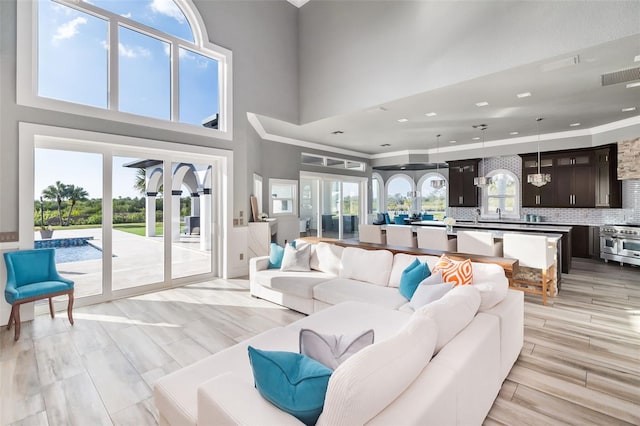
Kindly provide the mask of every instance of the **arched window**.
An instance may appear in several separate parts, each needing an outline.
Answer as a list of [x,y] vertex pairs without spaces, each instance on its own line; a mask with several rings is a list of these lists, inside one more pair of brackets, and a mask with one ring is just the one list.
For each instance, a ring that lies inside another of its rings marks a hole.
[[414,182],[412,178],[404,174],[396,174],[389,178],[389,179],[386,183],[386,205],[387,211],[393,216],[400,213],[407,214],[409,213],[411,206],[411,197],[407,194],[414,191]]
[[444,218],[447,205],[447,182],[442,174],[434,172],[429,172],[422,176],[418,182],[417,186],[421,194],[421,211],[433,215],[435,220]]
[[373,173],[371,178],[372,198],[372,213],[384,212],[383,204],[384,200],[382,189],[384,188],[383,178],[377,173]]
[[227,107],[230,92],[231,52],[209,43],[204,26],[190,0],[150,0],[128,1],[106,0],[39,0],[18,2],[18,103],[31,106],[157,127],[230,139],[231,117]]
[[520,184],[516,175],[507,170],[494,170],[487,174],[487,177],[491,178],[491,182],[483,191],[482,214],[484,217],[495,218],[499,217],[520,219],[520,211],[519,202],[520,196],[519,192]]

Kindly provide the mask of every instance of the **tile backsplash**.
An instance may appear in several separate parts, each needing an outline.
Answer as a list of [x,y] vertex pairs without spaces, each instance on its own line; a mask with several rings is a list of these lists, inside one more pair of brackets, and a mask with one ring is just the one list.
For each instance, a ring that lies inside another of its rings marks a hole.
[[[544,222],[564,224],[571,224],[598,225],[616,223],[640,223],[640,179],[622,180],[622,195],[623,209],[593,208],[521,208],[521,216],[532,214],[542,216]],[[499,169],[509,170],[522,180],[521,157],[517,156],[486,158],[484,173]],[[475,208],[450,207],[448,214],[460,220],[473,220]],[[483,170],[481,165],[479,170]]]

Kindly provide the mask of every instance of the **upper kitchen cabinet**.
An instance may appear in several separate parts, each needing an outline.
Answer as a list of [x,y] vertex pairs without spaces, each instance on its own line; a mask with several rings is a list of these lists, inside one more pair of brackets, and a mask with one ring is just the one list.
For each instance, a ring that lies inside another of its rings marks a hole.
[[552,178],[551,182],[539,188],[527,183],[526,178],[528,174],[537,173],[537,153],[521,154],[522,160],[522,197],[523,207],[589,208],[600,207],[620,208],[622,204],[621,195],[621,181],[617,180],[617,144],[592,148],[541,153],[540,172],[546,174],[550,174]]
[[617,144],[613,144],[598,148],[595,152],[595,207],[599,207],[622,208],[622,182],[617,179]]
[[[522,156],[522,195],[523,207],[554,207],[554,193],[552,184],[547,184],[541,187],[537,187],[527,182],[527,176],[530,174],[536,174],[538,167],[538,158],[537,154],[527,154]],[[544,174],[551,174],[553,177],[553,158],[541,155],[540,162],[540,172]]]
[[449,166],[449,206],[454,207],[476,207],[478,204],[478,193],[477,188],[474,184],[474,179],[477,175],[479,159],[472,159],[468,160],[451,161],[447,162]]
[[555,160],[554,169],[555,207],[595,207],[595,177],[593,156],[592,152],[575,151],[569,152],[556,156]]

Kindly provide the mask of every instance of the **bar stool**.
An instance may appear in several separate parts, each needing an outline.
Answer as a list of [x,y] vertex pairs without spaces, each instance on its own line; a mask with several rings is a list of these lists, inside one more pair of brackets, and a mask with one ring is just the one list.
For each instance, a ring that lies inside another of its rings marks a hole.
[[457,231],[457,249],[459,253],[475,254],[480,255],[498,257],[503,257],[503,243],[495,241],[492,233],[479,231]]
[[423,227],[421,226],[416,228],[417,240],[417,244],[418,248],[432,249],[436,250],[453,252],[457,251],[457,238],[449,239],[446,229],[433,227]]
[[392,245],[408,247],[415,248],[417,247],[417,240],[413,233],[412,226],[398,225],[386,225],[386,237],[388,245]]
[[380,225],[363,224],[359,226],[359,241],[364,242],[382,244],[386,244],[386,238],[384,234]]

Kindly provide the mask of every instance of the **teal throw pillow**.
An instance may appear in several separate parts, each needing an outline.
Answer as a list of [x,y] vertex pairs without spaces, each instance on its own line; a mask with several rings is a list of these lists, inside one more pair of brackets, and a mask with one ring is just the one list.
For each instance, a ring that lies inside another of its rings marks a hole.
[[385,224],[390,224],[392,223],[390,217],[389,213],[384,213],[385,220]]
[[333,371],[322,364],[304,355],[292,352],[272,351],[263,351],[249,346],[248,351],[256,388],[263,397],[280,409],[294,416],[307,425],[314,425],[322,412],[329,379]]
[[[284,247],[272,242],[270,245],[270,249],[269,264],[268,269],[280,269],[284,255]],[[288,244],[295,248],[296,246],[295,240]]]
[[400,293],[410,301],[420,282],[430,276],[431,272],[427,264],[421,262],[416,258],[402,273],[399,288]]

